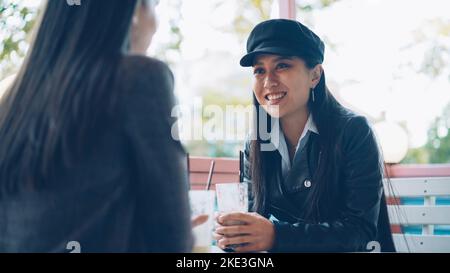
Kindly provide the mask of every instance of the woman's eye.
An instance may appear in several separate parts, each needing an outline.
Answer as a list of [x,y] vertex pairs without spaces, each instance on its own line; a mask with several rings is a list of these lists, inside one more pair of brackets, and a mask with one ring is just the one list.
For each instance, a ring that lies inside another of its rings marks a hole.
[[291,67],[287,64],[283,63],[279,63],[277,66],[277,69],[283,69]]
[[264,70],[261,68],[257,68],[255,69],[254,70],[254,74],[256,75],[264,73]]

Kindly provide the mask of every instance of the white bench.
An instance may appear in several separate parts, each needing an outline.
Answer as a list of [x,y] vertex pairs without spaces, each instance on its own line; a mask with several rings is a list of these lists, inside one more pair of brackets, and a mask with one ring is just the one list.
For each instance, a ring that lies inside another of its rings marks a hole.
[[[450,225],[450,206],[436,206],[436,197],[450,196],[450,164],[412,165],[403,165],[397,164],[388,166],[387,171],[392,178],[390,179],[393,189],[389,190],[388,184],[384,186],[387,197],[392,197],[392,190],[394,191],[396,197],[421,197],[425,199],[424,205],[420,206],[405,205],[399,206],[389,206],[390,220],[396,230],[399,225],[423,225],[423,231],[421,235],[414,235],[410,234],[404,235],[397,233],[393,235],[397,250],[400,252],[450,252],[450,235],[434,235],[434,225]],[[235,182],[239,181],[239,160],[232,158],[218,158],[192,157],[190,161],[190,174],[191,188],[196,189],[204,189],[207,181],[211,160],[215,159],[216,165],[211,188],[213,189],[216,183]]]
[[450,205],[436,205],[436,197],[450,197],[450,177],[422,177],[420,178],[390,178],[392,188],[385,182],[384,186],[385,192],[388,197],[393,197],[392,193],[397,197],[401,198],[408,197],[420,197],[424,198],[424,206],[414,205],[403,205],[397,206],[389,204],[388,208],[391,224],[406,225],[423,225],[422,235],[404,234],[393,234],[394,242],[398,252],[450,252],[450,235],[434,235],[434,225],[450,225]]

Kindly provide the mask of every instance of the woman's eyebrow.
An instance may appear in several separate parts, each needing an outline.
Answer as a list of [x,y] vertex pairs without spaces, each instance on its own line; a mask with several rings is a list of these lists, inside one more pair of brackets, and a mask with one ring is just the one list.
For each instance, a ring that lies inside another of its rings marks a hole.
[[263,65],[264,64],[260,61],[257,61],[252,65],[255,66]]
[[[292,61],[294,58],[295,57],[287,56],[282,56],[278,57],[270,61],[272,63],[278,62],[284,60]],[[261,65],[265,64],[264,63],[260,61],[256,61],[253,65],[254,66]]]
[[277,57],[276,60],[275,58],[273,62],[276,62],[284,60],[288,60],[290,61],[294,59],[293,57],[289,56],[279,56],[281,57]]

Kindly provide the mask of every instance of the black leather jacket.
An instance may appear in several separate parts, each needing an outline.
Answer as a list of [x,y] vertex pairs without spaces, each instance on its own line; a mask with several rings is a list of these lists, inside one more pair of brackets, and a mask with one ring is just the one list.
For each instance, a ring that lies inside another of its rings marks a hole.
[[[311,222],[303,218],[303,213],[306,207],[307,197],[316,184],[312,177],[318,165],[320,150],[318,143],[318,135],[311,132],[304,148],[300,152],[300,159],[295,162],[285,180],[281,174],[281,163],[279,151],[274,151],[278,163],[273,169],[274,174],[272,179],[266,182],[267,193],[266,198],[265,217],[272,218],[275,228],[275,243],[272,252],[355,252],[373,250],[368,248],[368,243],[372,241],[380,242],[381,250],[391,252],[395,251],[392,239],[384,194],[382,190],[382,173],[378,148],[374,135],[368,123],[364,117],[349,114],[337,128],[341,128],[341,132],[336,135],[339,147],[341,147],[342,159],[337,167],[340,174],[335,185],[330,185],[333,190],[332,206],[320,205],[320,221]],[[251,182],[249,154],[251,141],[247,141],[244,155],[244,179]]]

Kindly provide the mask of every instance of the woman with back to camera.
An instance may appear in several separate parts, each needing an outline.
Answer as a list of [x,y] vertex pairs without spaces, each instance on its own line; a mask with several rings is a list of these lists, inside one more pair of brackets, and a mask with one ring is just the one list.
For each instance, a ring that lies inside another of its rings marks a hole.
[[[286,252],[350,252],[367,251],[371,245],[379,245],[382,251],[395,251],[392,239],[382,181],[383,167],[376,139],[366,119],[343,107],[333,96],[327,88],[322,64],[324,56],[324,44],[319,37],[303,24],[293,20],[275,19],[260,23],[252,31],[247,42],[247,53],[240,61],[241,66],[253,68],[254,80],[253,89],[254,105],[261,108],[256,117],[256,137],[246,142],[244,176],[251,186],[251,206],[254,212],[246,213],[224,213],[217,217],[218,225],[214,235],[218,242],[218,246],[225,249],[231,246],[238,252],[261,251]],[[265,119],[270,129],[268,141],[262,135]],[[243,225],[226,225],[231,221],[241,221]]]
[[185,155],[182,146],[171,137],[173,96],[173,76],[168,67],[160,61],[135,54],[130,56],[127,52],[142,53],[148,47],[156,27],[154,11],[155,0],[83,0],[79,6],[70,6],[63,0],[53,0],[47,2],[30,50],[12,86],[2,99],[0,107],[0,246],[0,252],[65,252],[69,242],[78,241],[81,252],[186,252],[192,250],[192,241],[185,170]]

